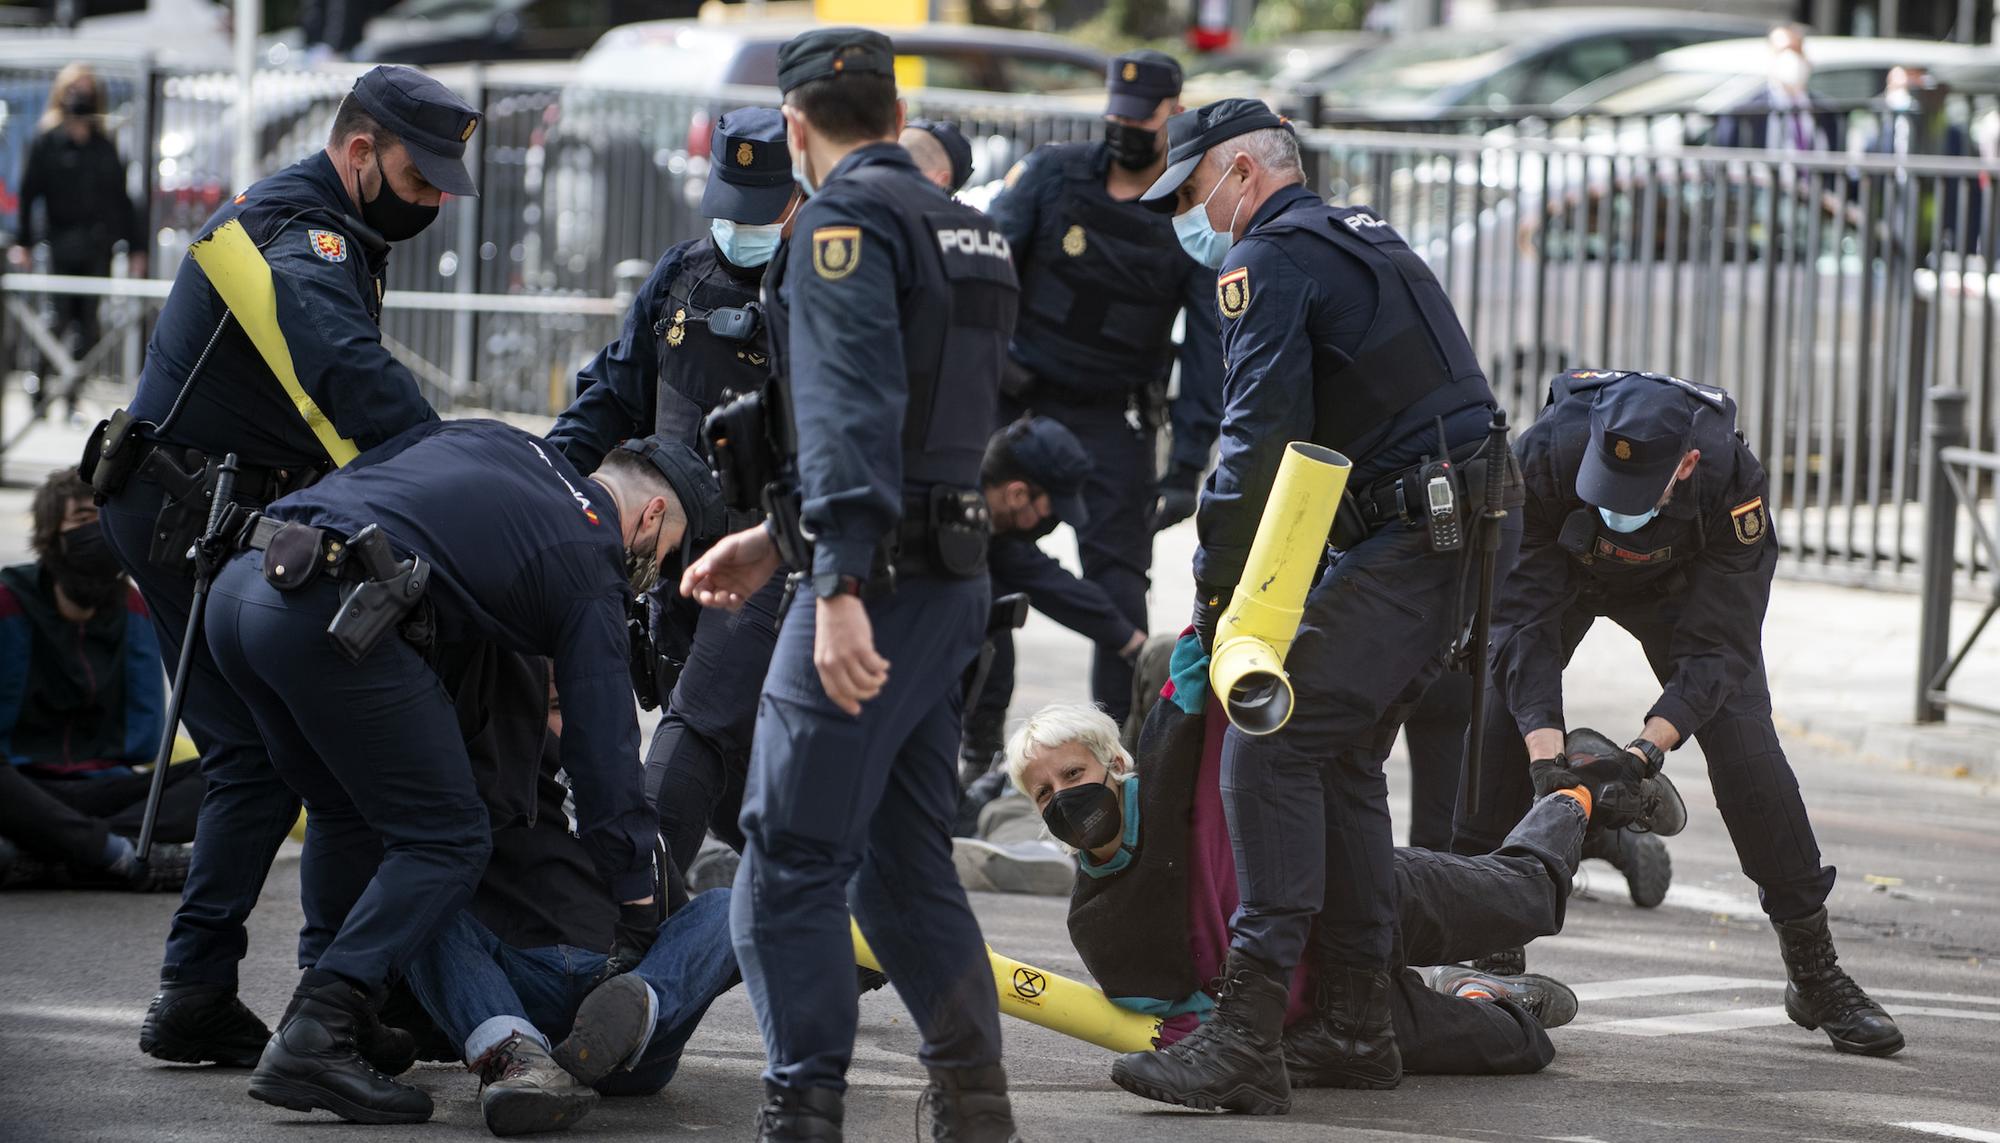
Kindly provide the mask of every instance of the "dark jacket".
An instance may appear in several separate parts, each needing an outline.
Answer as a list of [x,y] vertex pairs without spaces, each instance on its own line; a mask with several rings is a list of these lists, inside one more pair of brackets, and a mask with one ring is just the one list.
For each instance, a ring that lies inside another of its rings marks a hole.
[[164,717],[164,685],[156,637],[145,605],[137,589],[128,589],[122,606],[102,607],[84,624],[72,623],[58,613],[52,583],[38,563],[0,569],[0,757],[28,773],[46,778],[130,775],[130,763],[150,761],[158,746]]
[[[23,167],[16,231],[23,245],[47,239],[51,247],[51,258],[58,272],[94,269],[98,274],[107,271],[114,244],[124,241],[134,253],[146,251],[144,217],[127,194],[125,165],[112,141],[95,128],[79,145],[64,126],[58,126],[34,137]],[[43,207],[42,225],[37,225],[36,205]]]

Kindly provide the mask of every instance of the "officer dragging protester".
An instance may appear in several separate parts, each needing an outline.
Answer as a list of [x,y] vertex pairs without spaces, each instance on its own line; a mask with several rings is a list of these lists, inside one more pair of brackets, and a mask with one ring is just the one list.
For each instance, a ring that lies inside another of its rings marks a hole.
[[1760,637],[1780,548],[1772,536],[1764,469],[1736,429],[1736,402],[1722,389],[1652,373],[1586,369],[1553,380],[1547,408],[1516,446],[1527,490],[1518,563],[1503,584],[1494,622],[1494,693],[1484,725],[1490,777],[1475,813],[1462,810],[1453,848],[1462,853],[1484,853],[1514,825],[1537,791],[1561,780],[1575,760],[1565,756],[1562,671],[1597,617],[1608,618],[1638,639],[1662,688],[1625,755],[1654,771],[1690,735],[1700,741],[1723,822],[1778,934],[1789,980],[1784,1007],[1794,1023],[1823,1030],[1840,1052],[1892,1055],[1905,1041],[1894,1021],[1839,967],[1825,908],[1836,874],[1822,859],[1799,789],[1774,727]]
[[[1216,436],[1221,400],[1222,360],[1216,325],[1213,270],[1192,260],[1174,240],[1172,224],[1137,201],[1166,168],[1165,123],[1180,107],[1181,69],[1171,57],[1149,50],[1116,57],[1109,66],[1104,141],[1039,147],[1008,175],[1008,187],[992,202],[991,215],[1011,245],[1022,286],[1022,308],[1011,352],[1002,413],[1009,421],[1025,410],[1054,419],[1073,432],[1096,463],[1084,497],[1089,520],[1077,529],[1083,577],[1104,588],[1130,626],[1145,629],[1153,532],[1191,515]],[[1120,722],[1129,712],[1132,669],[1129,660],[1100,644],[1092,660],[1092,698]],[[1165,395],[1177,352],[1171,335],[1177,315],[1186,314],[1179,353],[1179,396],[1169,404]],[[1173,438],[1168,472],[1158,475],[1156,432],[1170,422]],[[983,770],[990,758],[967,758],[967,768]]]
[[[548,438],[581,470],[590,471],[621,439],[653,433],[694,445],[704,416],[731,396],[758,391],[769,375],[768,325],[758,292],[797,202],[781,113],[752,107],[726,113],[716,122],[702,207],[709,233],[669,247],[634,299],[619,339],[604,347],[578,374],[578,397],[558,418]],[[709,829],[741,848],[736,825],[761,683],[770,660],[784,578],[777,574],[737,612],[708,612],[680,597],[671,580],[645,598],[633,667],[643,706],[666,705],[647,758],[647,792],[676,868],[685,873]]]
[[252,710],[280,776],[303,795],[309,813],[300,887],[310,915],[334,918],[335,933],[306,974],[249,1082],[252,1097],[295,1110],[321,1108],[366,1123],[423,1122],[432,1112],[428,1094],[385,1077],[359,1056],[391,981],[471,895],[490,852],[488,810],[478,795],[453,701],[431,663],[437,644],[479,641],[549,658],[564,712],[563,765],[572,782],[580,838],[620,907],[618,959],[635,964],[659,928],[662,888],[656,884],[657,822],[644,804],[637,767],[638,729],[626,673],[625,616],[630,592],[648,587],[668,552],[721,531],[722,514],[708,469],[686,445],[652,439],[629,442],[586,479],[541,439],[495,421],[457,420],[412,429],[321,481],[256,513],[233,513],[223,530],[244,548],[217,574],[206,634],[222,674]]
[[[930,1080],[925,1097],[935,1139],[998,1141],[1012,1139],[994,981],[978,926],[951,867],[948,834],[958,799],[953,764],[962,707],[961,677],[981,646],[988,617],[987,512],[978,481],[1018,294],[1007,242],[980,213],[951,202],[894,142],[902,125],[889,39],[868,29],[822,28],[799,35],[779,51],[793,174],[808,193],[792,239],[767,281],[776,380],[760,402],[715,413],[711,432],[727,490],[770,508],[770,522],[729,536],[689,569],[681,588],[709,606],[735,607],[787,561],[810,587],[790,603],[763,690],[741,823],[746,843],[732,904],[732,935],[767,1049],[760,1139],[838,1141],[858,1016],[852,961],[849,909],[915,1019]],[[775,435],[776,447],[760,461],[741,455]],[[776,484],[749,475],[774,468],[784,475]]]
[[[1303,438],[1353,460],[1331,544],[1339,553],[1312,587],[1285,664],[1296,697],[1288,723],[1262,736],[1231,726],[1223,746],[1221,785],[1237,859],[1240,899],[1217,1012],[1199,1031],[1161,1052],[1127,1055],[1114,1064],[1113,1081],[1152,1100],[1269,1114],[1290,1109],[1290,1085],[1393,1088],[1402,1074],[1388,1001],[1396,885],[1383,763],[1406,712],[1437,673],[1465,615],[1466,524],[1484,508],[1493,397],[1441,286],[1390,225],[1366,209],[1328,207],[1306,186],[1292,129],[1257,100],[1225,100],[1173,119],[1168,169],[1146,197],[1176,214],[1173,227],[1188,253],[1220,272],[1216,289],[1228,370],[1222,451],[1200,505],[1194,627],[1208,646],[1237,586],[1288,443]],[[1296,1022],[1281,1044],[1289,977],[1309,954],[1319,982],[1312,1017]]]
[[[279,845],[296,820],[300,801],[272,767],[250,710],[220,676],[198,629],[189,632],[195,585],[189,551],[203,530],[227,455],[239,457],[233,499],[259,508],[406,429],[437,419],[410,371],[384,348],[379,328],[383,275],[391,245],[415,236],[436,217],[443,194],[475,194],[463,156],[480,116],[442,85],[410,67],[377,67],[360,77],[338,108],[325,150],[245,189],[209,219],[180,267],[149,344],[135,399],[94,432],[81,467],[100,497],[106,539],[147,600],[170,671],[187,636],[193,640],[183,717],[199,749],[206,785],[185,893],[168,936],[160,990],[148,1011],[139,1046],[161,1060],[255,1065],[270,1030],[237,999],[237,967],[247,948],[246,922]],[[340,921],[309,898],[299,952],[302,968],[313,965]],[[393,1073],[410,1064],[410,1040],[401,1034],[370,1043],[370,1059]]]

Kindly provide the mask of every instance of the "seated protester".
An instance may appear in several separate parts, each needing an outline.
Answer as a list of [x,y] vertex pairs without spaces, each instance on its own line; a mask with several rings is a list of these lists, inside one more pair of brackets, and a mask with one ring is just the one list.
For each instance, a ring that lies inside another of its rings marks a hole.
[[565,1128],[582,1118],[600,1095],[650,1095],[664,1088],[678,1067],[682,1048],[714,999],[740,980],[728,931],[729,890],[700,895],[660,924],[651,948],[634,963],[608,964],[618,941],[619,909],[568,817],[569,784],[560,759],[561,712],[542,660],[496,651],[497,669],[471,671],[455,696],[464,708],[469,686],[489,692],[470,699],[497,717],[524,704],[547,700],[547,730],[537,750],[517,737],[491,744],[500,750],[473,750],[482,788],[527,789],[525,770],[532,767],[533,802],[515,814],[490,792],[485,798],[495,818],[490,860],[471,901],[410,964],[405,981],[481,1081],[481,1106],[488,1127],[496,1136]]
[[[155,844],[147,864],[138,863],[132,839],[139,833],[151,776],[133,772],[133,764],[150,763],[161,738],[165,697],[155,634],[145,605],[105,544],[91,490],[71,467],[52,474],[35,493],[31,507],[34,562],[0,569],[0,760],[0,883],[100,886],[149,891],[179,890],[186,877],[188,855],[180,844]],[[155,829],[156,842],[183,843],[191,840],[203,790],[194,764],[171,767]]]
[[[1071,939],[1090,972],[1114,1003],[1163,1017],[1162,1044],[1173,1044],[1208,1018],[1215,1001],[1202,982],[1220,978],[1229,943],[1229,920],[1237,905],[1237,882],[1219,789],[1223,714],[1207,700],[1207,658],[1189,636],[1176,645],[1174,680],[1147,719],[1136,765],[1119,742],[1118,727],[1092,706],[1052,706],[1039,711],[1009,738],[1005,765],[1013,783],[1035,803],[1056,839],[1075,850],[1079,874],[1068,917]],[[1491,856],[1470,858],[1424,850],[1397,849],[1398,965],[1440,964],[1471,959],[1525,936],[1559,932],[1592,805],[1621,803],[1621,795],[1599,790],[1595,773],[1545,798]],[[1507,1074],[1539,1071],[1554,1057],[1545,1029],[1567,1023],[1576,1011],[1576,996],[1562,984],[1542,976],[1497,976],[1451,966],[1435,971],[1431,986],[1407,966],[1396,972],[1391,1004],[1404,1070],[1420,1074]],[[1311,1037],[1333,1035],[1314,1013],[1311,967],[1302,964],[1292,978],[1285,1048],[1294,1086],[1317,1086],[1322,1079],[1293,1065],[1295,1049]],[[1598,824],[1619,824],[1600,807]]]

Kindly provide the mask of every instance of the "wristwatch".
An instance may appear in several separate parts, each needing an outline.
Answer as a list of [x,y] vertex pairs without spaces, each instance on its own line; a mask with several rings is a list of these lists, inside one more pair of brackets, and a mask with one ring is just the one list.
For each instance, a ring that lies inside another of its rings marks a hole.
[[842,595],[852,595],[858,598],[862,595],[862,582],[854,576],[835,573],[815,574],[812,579],[812,585],[815,596],[822,599],[829,599]]
[[1640,736],[1626,745],[1628,750],[1637,750],[1645,759],[1651,772],[1657,772],[1664,767],[1665,752],[1656,744]]

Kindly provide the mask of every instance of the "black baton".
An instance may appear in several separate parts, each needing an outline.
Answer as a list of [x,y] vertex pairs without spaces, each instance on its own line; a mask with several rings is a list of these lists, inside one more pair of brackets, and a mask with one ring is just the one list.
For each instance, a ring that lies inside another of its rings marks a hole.
[[175,670],[136,849],[137,861],[147,862],[185,694],[195,642],[201,637],[207,592],[214,569],[214,550],[221,521],[232,496],[238,468],[237,455],[229,452],[219,470],[204,532],[190,556],[195,562],[195,580],[188,621]]
[[1474,691],[1465,750],[1464,772],[1469,786],[1469,810],[1478,812],[1484,785],[1483,736],[1487,693],[1491,672],[1488,648],[1495,573],[1503,523],[1507,515],[1504,500],[1509,458],[1508,431],[1505,410],[1495,407],[1484,452],[1487,463],[1483,506],[1476,524],[1476,540],[1479,556],[1477,603],[1473,618],[1470,645]]

